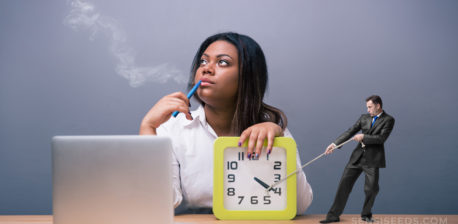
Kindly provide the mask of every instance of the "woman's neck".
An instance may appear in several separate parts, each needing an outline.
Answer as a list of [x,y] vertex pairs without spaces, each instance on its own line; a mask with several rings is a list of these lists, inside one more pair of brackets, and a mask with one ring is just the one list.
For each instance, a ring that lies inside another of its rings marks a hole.
[[231,126],[235,111],[235,107],[234,106],[230,106],[223,108],[219,108],[213,107],[207,104],[205,104],[204,109],[207,122],[213,129],[216,132],[217,136],[233,136],[232,130]]

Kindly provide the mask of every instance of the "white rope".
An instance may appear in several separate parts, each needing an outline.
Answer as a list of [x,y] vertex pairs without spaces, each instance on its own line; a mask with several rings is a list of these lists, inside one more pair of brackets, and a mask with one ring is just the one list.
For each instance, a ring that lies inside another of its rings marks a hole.
[[[285,177],[281,179],[273,184],[268,188],[266,190],[267,193],[274,187],[288,179],[291,176],[298,173],[300,171],[307,166],[323,156],[326,155],[326,152],[325,152],[321,154],[308,162],[295,171],[289,174]],[[351,141],[354,139],[352,138],[350,138],[350,139],[342,143],[335,147],[335,148],[339,148]],[[364,142],[363,144],[361,141],[362,147],[363,148],[365,148]]]

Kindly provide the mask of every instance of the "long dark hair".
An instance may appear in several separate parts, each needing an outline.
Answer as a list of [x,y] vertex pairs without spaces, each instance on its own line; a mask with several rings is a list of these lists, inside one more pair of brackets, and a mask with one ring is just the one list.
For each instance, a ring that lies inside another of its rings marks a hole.
[[[200,65],[201,56],[210,44],[219,40],[227,41],[235,46],[238,52],[239,63],[238,86],[236,105],[234,116],[232,122],[232,132],[239,135],[246,129],[251,126],[258,123],[269,121],[276,123],[285,129],[287,125],[287,119],[284,113],[279,109],[269,105],[263,102],[264,95],[267,87],[268,79],[268,75],[266,62],[264,54],[258,43],[248,36],[231,32],[226,32],[213,35],[207,38],[200,46],[193,60],[190,79],[188,83],[188,90],[194,85],[194,79],[196,72]],[[196,94],[197,100],[204,104]]]

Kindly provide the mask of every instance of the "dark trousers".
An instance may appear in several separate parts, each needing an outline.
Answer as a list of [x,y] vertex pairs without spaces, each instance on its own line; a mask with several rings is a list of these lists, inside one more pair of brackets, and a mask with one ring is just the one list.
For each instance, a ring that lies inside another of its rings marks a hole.
[[355,182],[362,172],[366,173],[365,174],[365,182],[364,186],[365,198],[364,204],[361,215],[362,216],[372,217],[371,210],[375,200],[377,194],[379,190],[378,179],[379,181],[379,168],[373,168],[358,166],[350,166],[346,167],[341,178],[337,192],[332,206],[327,215],[327,218],[332,219],[338,218],[342,214],[346,204],[348,197],[351,192]]

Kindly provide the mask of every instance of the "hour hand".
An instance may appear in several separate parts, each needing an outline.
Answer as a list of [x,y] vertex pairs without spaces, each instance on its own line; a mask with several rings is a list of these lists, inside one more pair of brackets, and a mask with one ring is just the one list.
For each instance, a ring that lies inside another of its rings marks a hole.
[[[264,187],[264,188],[268,189],[270,186],[256,177],[254,177],[254,180]],[[270,190],[274,190],[272,187]]]

